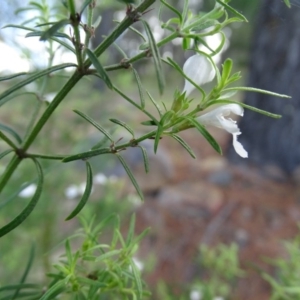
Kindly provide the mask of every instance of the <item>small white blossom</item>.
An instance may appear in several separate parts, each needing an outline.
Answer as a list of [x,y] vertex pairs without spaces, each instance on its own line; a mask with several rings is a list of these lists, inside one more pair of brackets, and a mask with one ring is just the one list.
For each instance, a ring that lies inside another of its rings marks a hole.
[[18,196],[24,198],[28,198],[33,196],[37,188],[37,185],[35,184],[31,184],[25,188],[20,192]]
[[243,109],[240,105],[236,104],[227,104],[229,105],[224,105],[217,108],[197,118],[198,122],[203,125],[211,125],[225,130],[233,135],[233,145],[235,150],[241,157],[246,158],[248,157],[248,153],[243,147],[241,143],[237,141],[237,136],[241,134],[241,132],[238,126],[235,121],[230,118],[224,118],[233,113],[237,115],[243,116]]
[[66,188],[65,192],[65,196],[69,199],[74,199],[80,195],[78,188],[76,185],[70,185],[70,186]]
[[108,180],[106,176],[103,173],[99,173],[95,175],[93,180],[95,184],[98,184],[102,185],[106,184]]
[[138,270],[142,271],[144,268],[144,263],[142,262],[138,259],[134,257],[132,259]]
[[43,100],[49,103],[51,103],[55,97],[57,95],[54,93],[49,93],[45,95],[44,94]]
[[[183,67],[183,72],[193,81],[199,86],[211,81],[212,81],[215,76],[215,70],[211,62],[205,56],[200,54],[196,54],[188,58]],[[188,95],[196,88],[187,80],[185,80],[185,85],[183,91],[185,91],[187,96]]]
[[190,300],[200,300],[202,299],[202,295],[201,291],[197,290],[192,290],[190,293]]

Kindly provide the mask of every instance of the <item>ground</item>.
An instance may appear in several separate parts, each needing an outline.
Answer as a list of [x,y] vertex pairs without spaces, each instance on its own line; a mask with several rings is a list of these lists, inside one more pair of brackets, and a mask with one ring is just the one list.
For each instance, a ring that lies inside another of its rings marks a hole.
[[[204,243],[212,246],[222,242],[228,244],[234,242],[239,245],[240,260],[243,268],[247,271],[247,275],[239,280],[235,288],[234,299],[250,300],[255,299],[265,300],[270,298],[270,286],[260,276],[258,272],[259,268],[273,272],[272,268],[264,262],[264,257],[284,257],[286,254],[281,240],[292,239],[299,232],[297,224],[300,218],[299,190],[296,183],[275,166],[271,166],[231,165],[226,158],[226,147],[231,147],[230,138],[220,130],[212,132],[224,149],[225,155],[221,156],[212,149],[203,138],[191,130],[182,135],[192,148],[197,156],[196,160],[192,159],[184,149],[174,141],[163,139],[161,145],[164,150],[164,161],[158,162],[152,172],[159,181],[146,192],[146,202],[138,208],[137,215],[138,228],[151,227],[151,232],[145,240],[140,250],[140,257],[145,256],[151,252],[156,258],[156,268],[146,277],[150,285],[155,285],[161,277],[168,282],[180,285],[184,282],[188,282],[198,274],[195,265],[195,259],[199,245]],[[141,182],[147,182],[147,178],[141,173],[138,177]]]

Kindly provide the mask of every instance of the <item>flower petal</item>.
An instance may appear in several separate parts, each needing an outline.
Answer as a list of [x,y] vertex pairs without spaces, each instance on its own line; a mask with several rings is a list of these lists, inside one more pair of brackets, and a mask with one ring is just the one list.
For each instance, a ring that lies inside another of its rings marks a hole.
[[197,121],[203,125],[211,125],[225,130],[233,135],[233,145],[235,150],[240,156],[244,158],[248,157],[248,153],[243,147],[241,143],[237,141],[237,136],[241,134],[240,130],[236,122],[230,118],[225,119],[225,116],[229,116],[231,112],[232,113],[242,116],[243,114],[243,109],[240,105],[236,104],[231,104],[227,105],[221,106],[197,118]]
[[237,135],[240,135],[238,134],[233,134],[233,145],[235,150],[237,154],[244,158],[247,158],[248,156],[248,152],[246,151],[241,143],[237,141]]
[[[215,76],[215,70],[212,64],[204,55],[196,54],[187,59],[183,67],[183,70],[186,75],[199,86],[211,81],[212,81]],[[187,96],[188,95],[196,88],[187,80],[185,80],[185,85],[183,91],[185,91]]]

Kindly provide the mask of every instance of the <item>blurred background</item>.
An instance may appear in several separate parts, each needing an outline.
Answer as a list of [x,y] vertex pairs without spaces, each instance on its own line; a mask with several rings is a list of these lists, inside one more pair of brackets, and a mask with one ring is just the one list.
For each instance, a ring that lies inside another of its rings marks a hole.
[[[237,100],[283,116],[279,121],[247,110],[240,122],[242,134],[239,139],[249,154],[249,159],[242,159],[234,152],[230,136],[221,130],[210,130],[225,152],[221,157],[193,130],[184,131],[182,136],[192,147],[198,158],[194,160],[176,143],[166,138],[162,139],[157,156],[152,153],[152,141],[143,144],[150,154],[150,173],[145,175],[142,154],[136,149],[130,149],[122,154],[130,165],[146,197],[145,203],[141,203],[120,165],[112,158],[103,156],[91,159],[95,176],[93,195],[82,213],[89,217],[95,214],[99,221],[112,212],[118,213],[124,223],[125,233],[131,212],[136,212],[138,233],[151,226],[151,231],[142,242],[136,258],[142,263],[143,276],[153,294],[152,299],[210,299],[190,291],[202,291],[208,287],[214,289],[217,299],[269,299],[275,288],[264,272],[280,279],[280,267],[272,265],[266,258],[289,258],[289,252],[282,240],[296,240],[299,233],[298,223],[300,218],[300,150],[299,73],[300,1],[292,0],[292,8],[288,9],[281,0],[233,0],[229,3],[246,16],[249,22],[227,27],[228,46],[222,55],[221,61],[228,57],[234,59],[234,68],[243,72],[242,84],[293,96],[287,100],[254,93],[239,94]],[[33,213],[20,227],[0,240],[0,284],[14,283],[20,277],[32,244],[36,244],[36,256],[31,278],[46,282],[45,274],[51,270],[51,265],[61,253],[60,242],[80,226],[77,220],[65,222],[65,218],[78,202],[85,186],[85,166],[83,162],[64,163],[42,161],[46,174],[45,189],[39,204]],[[66,154],[86,151],[103,137],[71,111],[77,108],[95,119],[104,127],[110,128],[109,118],[117,117],[143,133],[140,123],[146,119],[139,112],[135,111],[116,94],[106,89],[102,81],[83,79],[68,96],[43,130],[32,148],[32,152]],[[18,30],[0,29],[0,73],[5,74],[41,69],[48,64],[43,52],[45,45],[34,38],[24,38],[25,32]],[[26,86],[22,95],[2,106],[0,110],[0,124],[10,125],[22,135],[26,134],[25,128],[30,116],[44,107],[52,100],[57,90],[71,73],[65,71],[55,75],[47,83],[42,101],[38,101],[31,95],[38,87],[34,85]],[[1,196],[0,203],[0,226],[8,223],[27,203],[31,194],[30,189],[36,180],[32,163],[24,161]],[[156,99],[170,105],[174,89],[184,87],[182,78],[166,67],[167,81],[165,95],[159,96],[156,90],[155,72],[150,60],[145,59],[136,64],[144,86]],[[103,20],[93,39],[93,46],[98,45],[114,26],[113,19],[120,20],[124,15],[124,5],[104,0],[98,8]],[[21,24],[29,16],[21,12],[15,15],[14,11],[23,5],[22,1],[3,2],[0,14],[0,28],[9,23]],[[109,73],[118,86],[133,98],[138,98],[138,90],[131,70]],[[132,33],[126,33],[117,43],[130,58],[137,53],[141,40]],[[161,56],[171,56],[182,66],[187,57],[182,54],[181,44],[175,42],[161,49]],[[146,13],[158,41],[164,35],[154,11]],[[109,55],[101,57],[105,66],[119,61],[123,58],[116,48],[112,48]],[[205,11],[212,7],[214,1],[191,1],[191,9]],[[55,63],[70,62],[75,58],[60,51],[55,59]],[[127,138],[126,132],[113,127],[114,136]],[[0,175],[3,171],[10,157],[0,160]],[[14,82],[5,82],[0,85],[0,93]],[[163,18],[170,18],[169,11],[163,11]],[[0,142],[0,149],[5,150],[4,143]]]

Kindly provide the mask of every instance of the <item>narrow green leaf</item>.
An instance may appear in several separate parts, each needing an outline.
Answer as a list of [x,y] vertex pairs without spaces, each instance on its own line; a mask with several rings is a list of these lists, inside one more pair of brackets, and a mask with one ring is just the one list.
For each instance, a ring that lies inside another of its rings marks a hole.
[[145,41],[147,41],[143,34],[135,28],[131,26],[129,26],[128,29],[129,29],[135,33],[143,39],[143,41],[147,42]]
[[104,82],[105,82],[109,89],[112,89],[113,87],[112,83],[111,82],[107,73],[103,67],[100,63],[97,57],[90,49],[86,49],[86,53],[94,66],[98,73],[101,77]]
[[34,6],[42,12],[46,9],[40,4],[34,1],[30,1],[29,4],[30,5]]
[[138,146],[142,151],[143,158],[145,170],[146,173],[150,172],[149,171],[149,161],[147,152],[145,148],[139,145]]
[[132,69],[134,74],[138,87],[141,103],[141,106],[144,110],[145,106],[145,101],[144,90],[138,73],[133,67]]
[[4,98],[17,90],[30,83],[36,80],[41,77],[45,76],[56,71],[66,68],[71,67],[76,67],[76,65],[71,63],[64,63],[66,64],[62,64],[51,67],[47,69],[33,74],[27,78],[28,79],[23,80],[7,90],[0,94],[0,106],[3,101]]
[[147,93],[149,97],[149,98],[157,110],[161,118],[163,114],[163,113],[158,104],[148,91],[147,92]]
[[22,212],[13,220],[9,223],[1,228],[0,229],[0,237],[4,236],[5,235],[17,227],[28,217],[35,207],[39,199],[42,192],[44,178],[43,177],[43,172],[40,164],[37,160],[33,159],[34,162],[36,166],[37,172],[38,177],[37,188],[34,195],[32,199]]
[[149,126],[156,126],[157,125],[154,121],[150,120],[145,121],[141,122],[142,125]]
[[99,142],[94,145],[91,149],[92,150],[98,149],[104,146],[109,140],[105,135]]
[[224,7],[229,11],[236,15],[241,21],[243,21],[248,22],[248,21],[245,16],[240,13],[232,7],[225,3],[221,0],[217,0],[215,1]]
[[233,91],[240,91],[255,92],[265,94],[272,96],[284,98],[290,98],[292,97],[284,94],[275,93],[267,90],[266,90],[250,87],[233,87],[231,88],[227,88],[222,90],[222,92]]
[[21,29],[29,31],[37,31],[33,28],[32,28],[20,25],[12,24],[7,24],[9,25],[5,25],[5,26],[1,28],[5,29],[3,28],[14,28]]
[[[158,124],[159,123],[157,119],[154,116],[144,109],[133,100],[126,95],[115,86],[114,85],[114,90],[119,94],[127,101],[144,113],[156,123],[154,124]],[[148,95],[150,95],[149,92]]]
[[1,77],[0,76],[0,81],[3,81],[12,79],[16,77],[23,76],[21,75],[26,75],[29,73],[23,72],[19,73],[17,73]]
[[67,281],[67,277],[66,279],[56,282],[53,286],[46,291],[46,293],[38,300],[47,300],[54,299],[53,296],[53,295],[66,286]]
[[[0,288],[0,292],[13,290],[22,289],[37,289],[41,288],[41,286],[37,284],[23,283],[21,284],[8,285],[1,287]],[[12,300],[14,299],[9,299]]]
[[162,134],[165,129],[164,127],[168,122],[173,115],[174,115],[174,111],[169,111],[165,113],[161,119],[160,123],[159,123],[155,137],[154,148],[154,153],[158,152],[157,151],[158,145]]
[[204,126],[197,122],[194,118],[190,117],[185,117],[185,119],[191,122],[198,130],[204,137],[209,143],[218,153],[222,155],[222,150],[220,146],[207,130],[206,130]]
[[180,23],[181,25],[183,18],[182,20],[182,16],[180,12],[175,8],[171,5],[166,2],[167,1],[161,0],[161,4],[162,3],[168,8],[172,11],[179,17]]
[[[71,51],[75,54],[76,54],[76,52],[74,48],[70,45],[62,40],[61,39],[61,38],[65,38],[69,40],[71,40],[69,36],[67,34],[63,33],[58,33],[58,32],[49,38],[49,39],[54,41],[58,43],[67,49]],[[29,33],[25,36],[28,37],[40,37],[45,32],[41,31],[35,31],[30,33]]]
[[100,282],[96,280],[88,279],[90,278],[81,277],[77,277],[78,282],[82,283],[88,286],[93,286],[99,288],[106,288],[108,284],[106,283]]
[[116,249],[118,250],[113,250],[103,254],[98,257],[96,261],[102,261],[112,257],[121,253],[122,249]]
[[148,39],[149,45],[153,59],[154,59],[154,65],[159,88],[160,94],[163,94],[164,87],[165,83],[165,81],[162,68],[160,53],[150,27],[148,23],[146,21],[142,20]]
[[[45,31],[33,31],[35,32],[31,32],[25,35],[27,36],[25,36],[26,38],[33,37],[40,37],[40,40],[43,41],[45,40],[41,40],[41,38],[45,33]],[[69,40],[70,40],[70,38],[67,34],[58,32],[55,33],[47,39],[51,39],[55,37],[58,38],[65,38]]]
[[202,94],[202,100],[201,98],[200,103],[205,97],[205,93],[203,89],[187,76],[180,67],[172,58],[168,57],[167,56],[167,60],[165,60],[163,59],[164,62],[168,64],[174,68],[186,79]]
[[144,201],[144,197],[142,192],[136,180],[129,167],[125,161],[122,156],[117,153],[114,155],[116,155],[123,166],[126,172],[135,188],[142,201]]
[[7,143],[8,145],[14,149],[17,149],[17,146],[4,134],[1,130],[0,132],[0,139],[1,139]]
[[191,156],[192,157],[195,159],[196,157],[195,153],[193,151],[190,147],[179,135],[175,134],[171,134],[171,138],[172,137],[184,147]]
[[180,25],[184,25],[183,24],[186,19],[188,14],[189,4],[189,0],[184,0],[184,4],[182,16],[183,23]]
[[217,104],[217,105],[222,104],[237,104],[243,107],[253,111],[273,118],[278,119],[282,117],[281,115],[271,113],[267,111],[256,108],[257,107],[250,106],[241,102],[229,100],[223,99],[220,99],[210,102],[208,106],[206,107]]
[[39,97],[36,93],[30,92],[18,92],[20,93],[15,93],[11,94],[0,101],[0,108],[3,105],[7,102],[11,100],[21,96],[22,97],[26,95],[30,95],[34,96],[38,101]]
[[160,123],[157,128],[156,135],[155,134],[154,149],[154,153],[156,153],[158,148],[159,142],[161,138],[161,136],[164,130],[164,128]]
[[83,208],[87,202],[91,193],[93,184],[93,178],[92,169],[90,164],[87,160],[86,162],[87,180],[86,187],[83,195],[78,205],[77,206],[65,220],[69,220],[75,217]]
[[135,225],[136,217],[135,219],[135,214],[132,214],[131,218],[130,219],[130,223],[128,231],[128,234],[126,240],[126,246],[130,246],[130,245],[132,241],[134,236]]
[[102,20],[102,16],[100,14],[92,25],[95,29],[98,28],[98,27],[100,24]]
[[83,159],[85,159],[96,156],[103,154],[105,154],[112,153],[111,148],[101,148],[103,149],[98,149],[92,150],[85,152],[80,153],[69,156],[63,159],[62,162],[66,163],[72,161]]
[[151,228],[146,228],[141,234],[134,239],[133,244],[137,244],[138,245],[143,238],[149,233],[150,229]]
[[122,121],[115,119],[108,119],[112,122],[121,126],[127,130],[133,137],[134,139],[134,132],[132,128]]
[[115,48],[119,51],[121,56],[125,59],[128,59],[128,57],[124,50],[115,42],[113,44]]
[[289,0],[284,0],[284,2],[290,9],[291,7],[291,5]]
[[4,131],[8,133],[14,137],[16,141],[20,144],[22,143],[22,139],[21,138],[16,131],[15,131],[9,127],[5,125],[0,123],[0,130],[3,131]]
[[138,298],[139,300],[143,298],[143,289],[141,279],[140,273],[134,261],[131,258],[130,263],[131,266],[134,279],[137,289],[138,293]]
[[51,27],[48,30],[44,31],[40,38],[40,41],[45,41],[56,34],[59,29],[68,24],[70,24],[70,19],[64,19],[57,22]]
[[74,112],[81,116],[83,118],[91,124],[100,131],[109,139],[113,142],[113,139],[111,135],[103,128],[91,118],[85,114],[77,110],[74,110]]
[[91,5],[92,0],[85,0],[84,4],[83,2],[79,10],[80,11],[79,15],[82,15],[83,12],[90,3]]
[[7,155],[8,154],[12,152],[14,152],[14,150],[10,149],[9,149],[1,153],[0,154],[0,159],[1,159]]
[[[20,281],[19,286],[16,290],[14,296],[10,299],[13,300],[17,299],[19,294],[20,290],[24,288],[26,279],[30,270],[32,266],[35,252],[35,248],[33,244],[30,251],[30,252],[28,261],[23,274]],[[37,285],[32,285],[35,286]]]
[[69,239],[66,239],[65,244],[65,249],[67,260],[69,265],[71,265],[73,260],[72,252]]
[[40,27],[52,25],[56,24],[58,22],[44,22],[46,23],[37,24],[35,27],[35,28]]
[[225,86],[229,77],[231,73],[232,67],[233,64],[231,59],[226,59],[225,62],[224,61],[222,68],[223,66],[221,77],[221,81],[223,86]]

